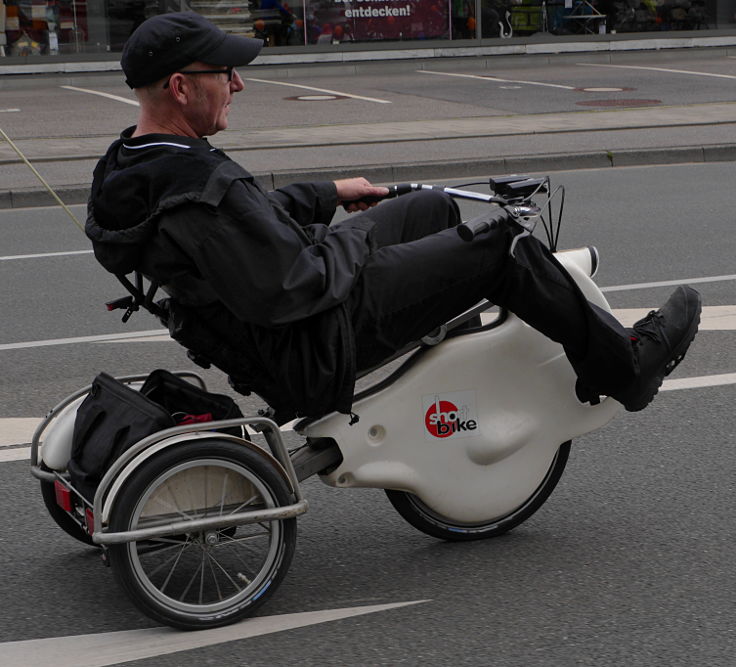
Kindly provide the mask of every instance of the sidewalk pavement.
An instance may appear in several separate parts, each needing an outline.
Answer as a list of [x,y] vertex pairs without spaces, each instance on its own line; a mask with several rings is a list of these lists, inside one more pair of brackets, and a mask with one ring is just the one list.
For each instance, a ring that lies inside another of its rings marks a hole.
[[[294,128],[227,130],[212,142],[250,169],[268,189],[299,180],[340,178],[362,175],[379,184],[421,179],[437,179],[519,172],[535,172],[670,163],[728,161],[736,159],[736,101],[677,106],[480,117],[423,121],[322,125]],[[87,202],[92,168],[115,136],[95,136],[78,138],[33,138],[16,141],[19,149],[55,189],[63,201],[70,204]],[[7,142],[0,139],[0,178],[7,186],[0,188],[0,208],[52,205],[55,201]]]

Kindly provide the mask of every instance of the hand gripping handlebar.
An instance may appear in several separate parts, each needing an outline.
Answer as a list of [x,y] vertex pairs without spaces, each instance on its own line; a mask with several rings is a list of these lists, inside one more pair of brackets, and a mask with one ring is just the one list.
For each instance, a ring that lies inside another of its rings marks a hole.
[[407,194],[418,188],[414,187],[413,184],[403,183],[405,184],[398,184],[387,186],[389,192],[384,195],[379,195],[365,196],[353,201],[358,202],[362,202],[368,204],[372,204],[381,201],[381,200],[393,198],[405,194]]

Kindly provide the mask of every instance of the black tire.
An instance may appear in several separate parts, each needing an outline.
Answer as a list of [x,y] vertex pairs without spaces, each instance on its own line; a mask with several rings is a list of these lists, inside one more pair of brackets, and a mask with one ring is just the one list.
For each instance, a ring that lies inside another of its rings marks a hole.
[[494,537],[507,532],[530,518],[544,503],[557,485],[565,468],[569,455],[571,442],[569,441],[560,446],[543,481],[525,501],[511,512],[503,516],[490,518],[486,521],[470,524],[459,522],[436,513],[413,494],[403,491],[385,490],[392,505],[405,520],[420,531],[437,538],[452,541],[468,541]]
[[[70,536],[87,545],[96,547],[92,540],[91,536],[65,511],[57,504],[55,492],[54,483],[41,480],[40,482],[42,498],[49,514],[59,527]],[[42,463],[40,468],[44,471],[49,472],[50,470],[46,465]]]
[[[296,518],[226,527],[218,530],[198,531],[109,546],[110,560],[116,579],[138,608],[156,621],[184,630],[214,628],[235,622],[252,613],[272,595],[288,571],[294,553],[296,538]],[[243,445],[231,441],[203,439],[177,445],[144,462],[131,476],[114,502],[110,518],[110,529],[115,532],[130,530],[157,522],[228,514],[246,507],[277,507],[293,503],[292,493],[282,475],[266,458]]]

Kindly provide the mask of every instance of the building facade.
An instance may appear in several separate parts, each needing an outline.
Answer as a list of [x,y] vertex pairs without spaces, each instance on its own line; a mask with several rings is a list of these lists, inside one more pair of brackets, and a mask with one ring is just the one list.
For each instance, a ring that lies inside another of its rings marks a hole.
[[118,54],[131,31],[149,16],[169,11],[192,10],[204,15],[227,32],[261,38],[272,53],[348,49],[359,43],[361,48],[388,49],[446,45],[451,46],[499,44],[508,39],[546,35],[569,35],[579,39],[604,34],[644,33],[648,35],[684,31],[708,31],[734,27],[735,0],[250,0],[4,0],[0,0],[0,56],[13,59],[87,59],[96,54]]

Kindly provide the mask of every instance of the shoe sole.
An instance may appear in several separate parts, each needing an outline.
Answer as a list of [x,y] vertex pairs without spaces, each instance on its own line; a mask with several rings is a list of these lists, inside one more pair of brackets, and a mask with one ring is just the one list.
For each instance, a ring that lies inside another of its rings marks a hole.
[[643,402],[625,406],[626,410],[632,412],[640,411],[650,404],[660,389],[665,377],[669,375],[685,357],[686,353],[698,330],[700,322],[702,310],[702,299],[699,293],[694,290],[691,291],[697,296],[696,311],[692,319],[689,327],[681,339],[678,345],[674,348],[671,356],[656,373],[647,387]]

